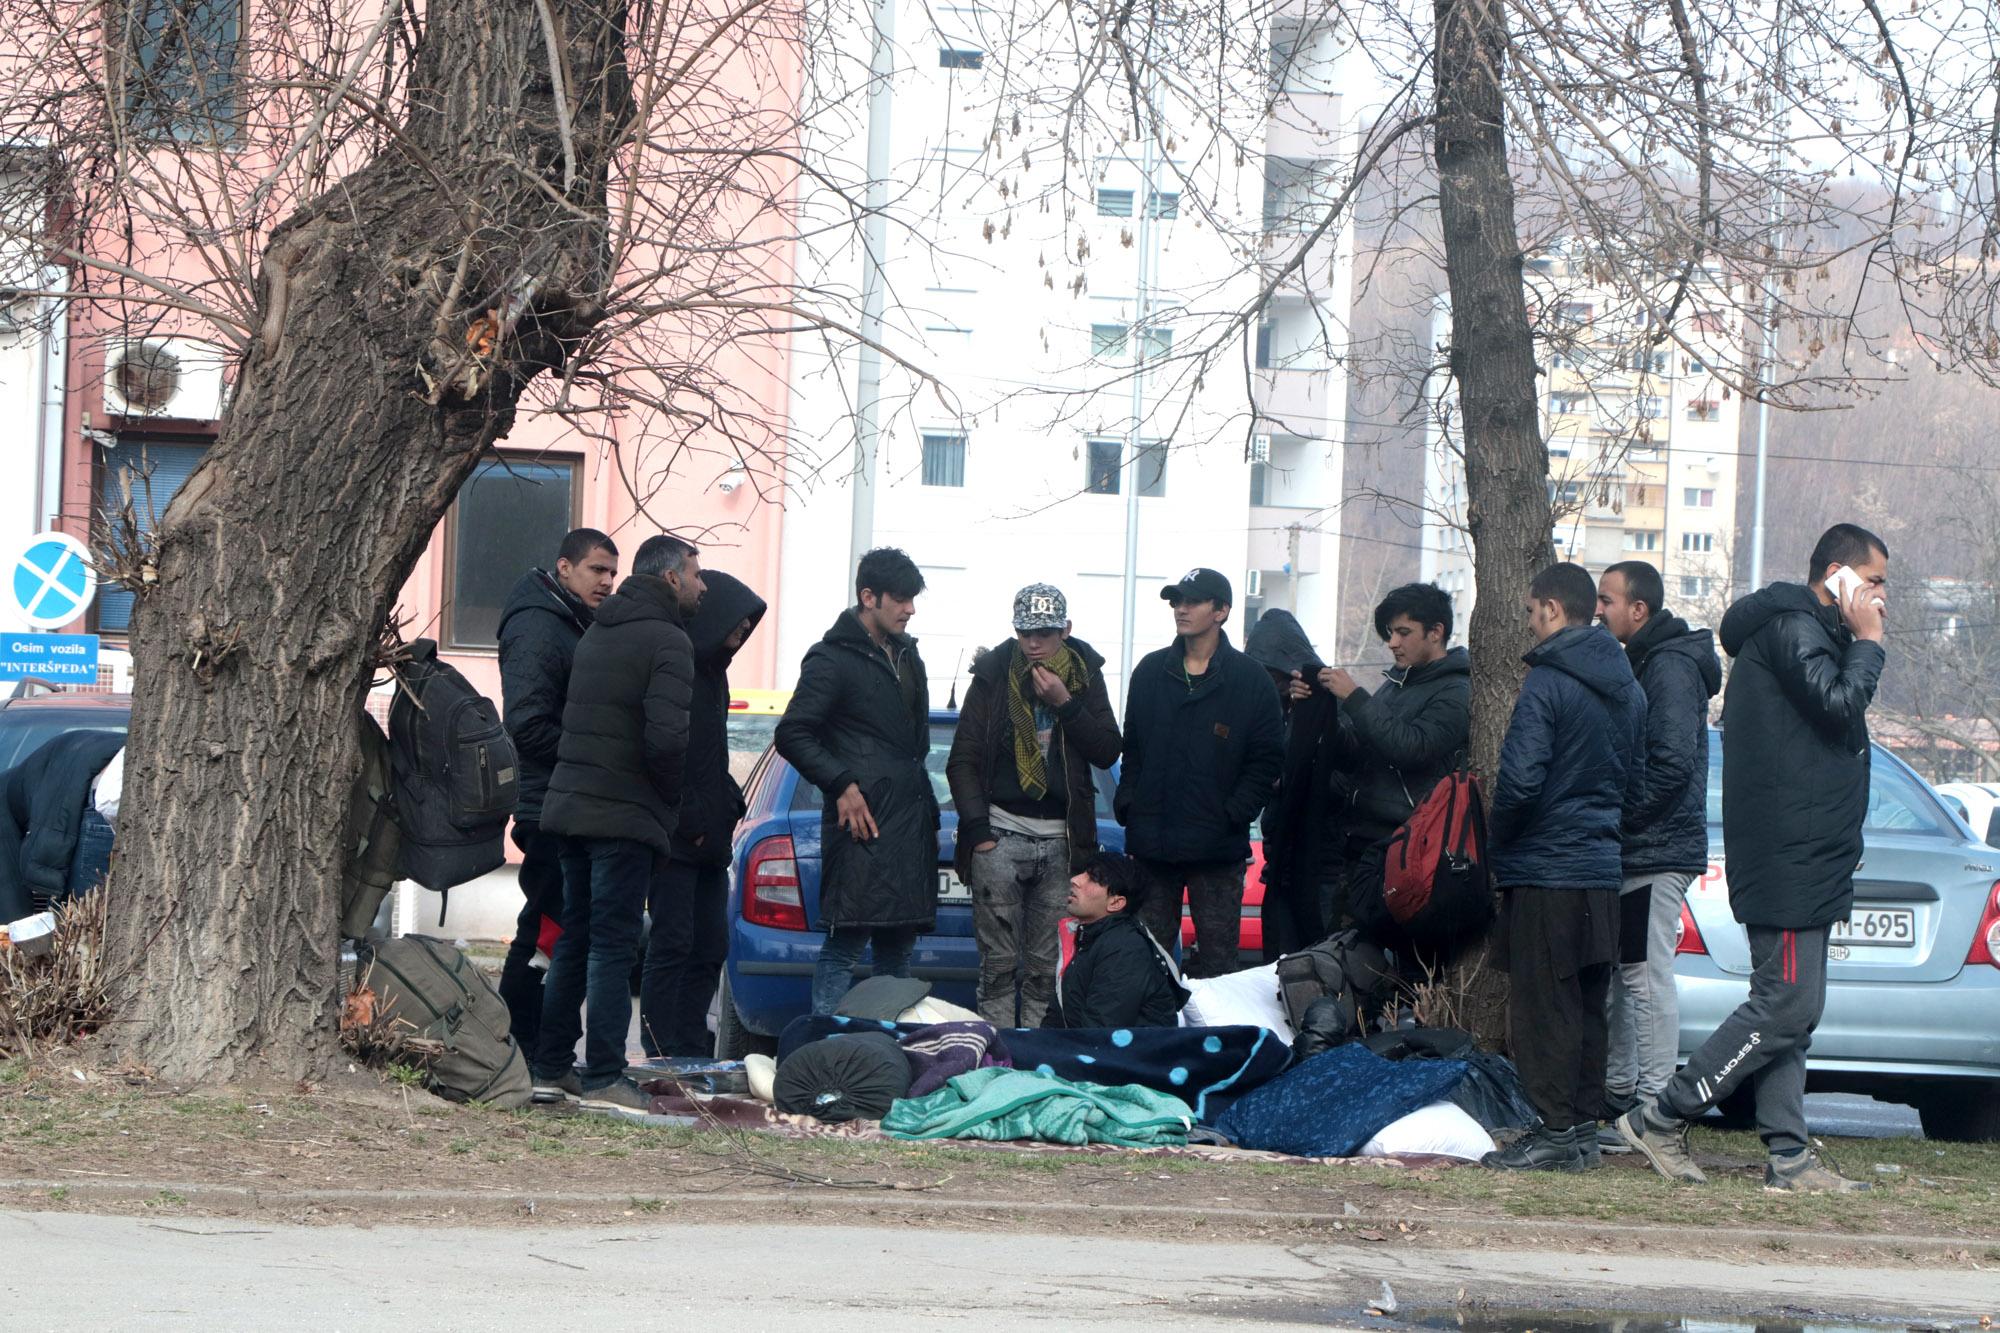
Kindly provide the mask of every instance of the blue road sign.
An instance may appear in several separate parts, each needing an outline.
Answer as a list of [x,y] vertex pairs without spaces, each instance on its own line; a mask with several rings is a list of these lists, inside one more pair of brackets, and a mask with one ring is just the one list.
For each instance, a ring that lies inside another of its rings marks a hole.
[[34,677],[60,683],[96,684],[99,660],[99,638],[95,635],[67,635],[40,633],[15,632],[0,635],[0,681]]
[[86,548],[74,538],[62,533],[47,532],[32,537],[19,551],[6,577],[7,602],[4,619],[16,619],[37,630],[55,629],[74,621],[88,606],[95,592],[95,579]]

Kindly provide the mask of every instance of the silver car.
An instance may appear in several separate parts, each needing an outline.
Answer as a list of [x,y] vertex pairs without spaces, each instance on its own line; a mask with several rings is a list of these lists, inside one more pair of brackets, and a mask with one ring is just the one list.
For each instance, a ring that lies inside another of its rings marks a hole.
[[[1870,797],[1852,917],[1834,928],[1830,953],[1828,1000],[1809,1055],[1809,1086],[1816,1091],[1858,1092],[1916,1107],[1929,1137],[1986,1141],[2000,1139],[2000,852],[1982,842],[1914,771],[1879,745],[1873,748]],[[1746,996],[1751,967],[1746,933],[1730,912],[1721,828],[1722,732],[1711,731],[1707,802],[1712,865],[1689,892],[1676,964],[1683,1058],[1691,1054]],[[1747,1112],[1747,1086],[1738,1102],[1724,1111]]]

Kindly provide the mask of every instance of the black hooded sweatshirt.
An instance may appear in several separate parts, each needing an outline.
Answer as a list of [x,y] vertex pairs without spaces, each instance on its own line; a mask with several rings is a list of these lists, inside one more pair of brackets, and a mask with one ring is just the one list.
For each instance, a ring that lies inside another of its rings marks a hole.
[[504,725],[515,746],[520,766],[517,822],[539,823],[549,779],[558,761],[563,712],[576,645],[592,622],[592,611],[547,571],[533,568],[518,581],[505,604],[497,631],[504,710]]
[[753,634],[768,608],[765,600],[731,574],[711,569],[702,571],[707,592],[686,626],[695,664],[681,814],[673,845],[673,856],[679,861],[718,866],[729,864],[734,830],[745,809],[742,790],[730,772],[727,721],[731,694],[727,671],[738,649],[727,648],[725,641],[742,621],[749,620]]
[[1721,687],[1721,668],[1710,629],[1693,627],[1663,608],[1626,646],[1626,654],[1647,699],[1645,780],[1623,815],[1623,866],[1626,877],[1675,872],[1702,874],[1709,862],[1706,802],[1709,761],[1708,704]]
[[1863,850],[1862,826],[1868,803],[1871,755],[1866,715],[1887,659],[1881,644],[1855,639],[1834,607],[1823,605],[1808,586],[1779,582],[1744,598],[1730,608],[1721,625],[1721,643],[1735,660],[1725,692],[1723,825],[1730,897],[1734,914],[1743,924],[1782,929],[1813,929],[1849,917],[1853,898],[1853,875]]
[[[1313,690],[1306,698],[1285,704],[1288,696],[1282,686],[1277,690],[1285,712],[1286,746],[1282,774],[1261,819],[1264,855],[1263,881],[1269,890],[1287,891],[1295,887],[1316,895],[1320,884],[1337,880],[1342,862],[1340,816],[1335,794],[1339,701],[1317,683],[1323,665],[1302,626],[1290,612],[1276,609],[1264,612],[1245,638],[1244,654],[1267,670],[1285,675],[1297,670]],[[1294,947],[1317,943],[1316,939],[1298,942]]]

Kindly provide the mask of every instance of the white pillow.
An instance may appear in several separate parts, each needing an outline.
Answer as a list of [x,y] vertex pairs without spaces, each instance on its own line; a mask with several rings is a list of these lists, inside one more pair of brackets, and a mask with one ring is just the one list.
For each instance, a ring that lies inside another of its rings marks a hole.
[[929,1025],[952,1022],[983,1022],[981,1014],[943,1000],[932,994],[898,1015],[898,1021],[907,1024]]
[[1274,963],[1213,978],[1191,978],[1183,980],[1192,995],[1180,1014],[1180,1024],[1185,1027],[1255,1026],[1269,1029],[1289,1044],[1296,1036],[1284,1006]]
[[1360,1156],[1435,1155],[1474,1161],[1495,1150],[1494,1140],[1475,1119],[1454,1103],[1442,1101],[1425,1106],[1387,1125],[1362,1147]]
[[751,1094],[758,1100],[767,1104],[773,1104],[775,1100],[776,1061],[773,1057],[761,1054],[751,1054],[745,1057],[744,1064]]

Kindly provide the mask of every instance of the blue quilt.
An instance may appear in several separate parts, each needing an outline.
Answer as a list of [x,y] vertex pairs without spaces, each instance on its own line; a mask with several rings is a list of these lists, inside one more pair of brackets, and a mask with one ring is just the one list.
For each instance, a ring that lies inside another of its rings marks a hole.
[[1468,1070],[1465,1061],[1446,1059],[1390,1061],[1354,1042],[1320,1053],[1242,1097],[1215,1123],[1215,1129],[1240,1147],[1314,1157],[1350,1157],[1386,1125],[1419,1108],[1447,1097]]
[[[1238,1098],[1284,1071],[1291,1057],[1288,1045],[1273,1032],[1252,1025],[1209,1028],[1045,1029],[1005,1029],[999,1032],[1015,1068],[1101,1086],[1137,1085],[1179,1098],[1194,1109],[1198,1124],[1211,1125]],[[798,1046],[845,1032],[887,1030],[906,1038],[918,1026],[839,1016],[803,1016],[790,1022],[781,1036],[778,1057],[780,1063]]]

